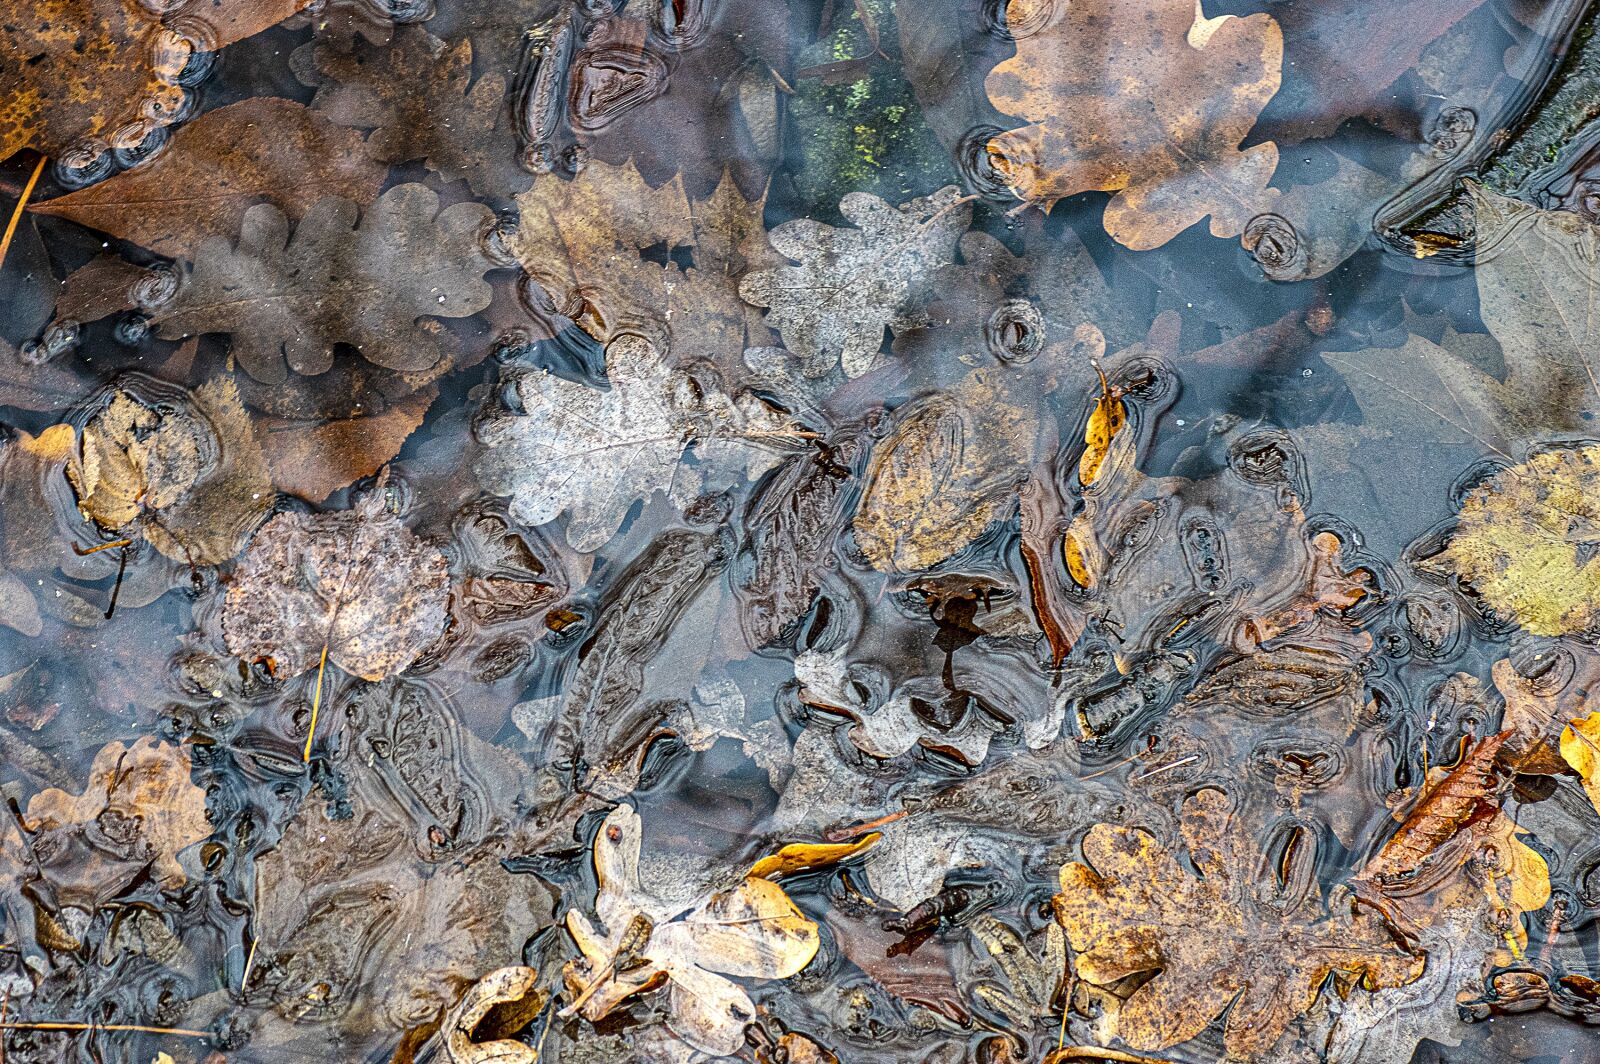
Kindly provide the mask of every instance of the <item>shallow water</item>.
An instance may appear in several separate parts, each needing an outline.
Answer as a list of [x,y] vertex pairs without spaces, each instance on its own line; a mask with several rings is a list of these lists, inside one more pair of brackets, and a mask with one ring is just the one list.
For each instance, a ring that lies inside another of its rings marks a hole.
[[1600,666],[1597,266],[1593,11],[1574,0],[1280,0],[1189,7],[1187,0],[452,0],[384,2],[28,0],[0,32],[0,207],[19,212],[0,269],[0,1061],[31,1062],[955,1061],[1588,1061],[1600,1012],[1600,727],[1587,698]]

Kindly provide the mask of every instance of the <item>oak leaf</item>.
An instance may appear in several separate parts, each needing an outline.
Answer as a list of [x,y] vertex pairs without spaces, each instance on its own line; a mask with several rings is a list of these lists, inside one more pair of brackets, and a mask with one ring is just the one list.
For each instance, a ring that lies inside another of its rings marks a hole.
[[347,51],[319,43],[294,56],[299,79],[318,88],[312,106],[337,125],[372,130],[365,143],[372,157],[387,164],[422,159],[446,181],[465,179],[477,195],[508,199],[531,184],[533,177],[518,165],[519,145],[512,129],[506,77],[490,72],[472,81],[474,46],[470,39],[448,44],[417,26],[404,26],[386,46],[358,45]]
[[[375,199],[386,172],[367,153],[358,134],[335,126],[323,115],[291,100],[261,96],[210,111],[178,130],[165,150],[147,163],[87,188],[31,206],[34,212],[62,217],[171,257],[190,258],[207,237],[235,235],[250,205],[268,202],[298,222],[322,196],[335,196],[365,205]],[[204,188],[204,195],[184,194],[183,190]]]
[[65,469],[83,515],[114,536],[137,532],[166,556],[188,564],[215,565],[234,556],[274,501],[266,465],[232,380],[218,376],[189,395],[154,381],[129,376],[107,392],[80,432]]
[[687,907],[655,899],[640,880],[641,821],[636,811],[621,805],[607,817],[595,837],[593,858],[597,884],[595,911],[600,930],[578,909],[568,911],[567,927],[583,956],[568,963],[563,976],[572,1001],[568,1008],[597,1023],[629,997],[667,985],[670,1030],[695,1049],[715,1055],[733,1055],[743,1044],[743,1028],[756,1017],[755,1006],[744,989],[727,977],[768,980],[789,978],[807,965],[819,949],[819,932],[776,883],[751,876],[734,886],[708,893]]
[[1439,564],[1476,592],[1491,609],[1535,635],[1587,634],[1600,627],[1600,558],[1594,555],[1594,544],[1600,543],[1600,445],[1540,451],[1521,464],[1501,470],[1472,490],[1461,505],[1455,529]]
[[918,313],[930,294],[932,272],[953,260],[957,240],[970,222],[970,208],[953,185],[896,207],[869,193],[851,193],[840,202],[840,212],[855,228],[836,227],[805,218],[785,223],[770,231],[771,246],[795,264],[748,273],[739,285],[744,300],[769,309],[765,322],[781,334],[788,351],[798,358],[806,378],[823,377],[838,366],[847,378],[858,378],[875,366],[885,327],[899,334],[922,320]]
[[188,749],[146,737],[127,745],[116,741],[100,749],[90,767],[83,792],[76,794],[53,788],[35,794],[21,820],[29,835],[31,852],[41,860],[41,871],[54,884],[60,902],[92,908],[99,901],[113,896],[146,870],[163,889],[179,888],[188,877],[177,855],[211,836],[204,790],[190,781],[191,767]]
[[1297,898],[1276,898],[1271,873],[1259,881],[1248,872],[1260,864],[1254,843],[1233,820],[1227,795],[1208,788],[1185,801],[1180,827],[1192,873],[1146,830],[1102,824],[1092,827],[1083,843],[1084,862],[1064,865],[1053,906],[1073,951],[1078,976],[1105,989],[1140,973],[1158,972],[1124,999],[1115,1018],[1115,1033],[1135,1050],[1157,1051],[1193,1039],[1221,1015],[1228,1054],[1259,1060],[1312,1004],[1331,978],[1369,990],[1403,985],[1423,974],[1423,959],[1399,952],[1381,922],[1364,914],[1326,913],[1314,889]]
[[174,298],[151,314],[161,336],[170,339],[205,333],[229,333],[233,336],[232,354],[251,376],[264,383],[282,383],[290,372],[314,376],[330,369],[336,343],[350,343],[369,361],[391,370],[426,370],[443,356],[443,347],[425,317],[466,317],[487,307],[492,291],[482,276],[494,266],[479,243],[493,216],[481,203],[457,203],[440,211],[438,194],[419,184],[404,184],[391,188],[357,220],[357,205],[332,196],[314,203],[292,234],[285,214],[270,204],[257,204],[245,213],[238,243],[217,237],[203,243]]
[[[711,361],[726,370],[741,366],[744,349],[771,343],[759,311],[739,298],[738,279],[749,271],[775,263],[762,220],[766,194],[748,199],[726,174],[709,198],[691,200],[678,177],[652,189],[631,162],[617,167],[595,161],[569,182],[546,178],[517,198],[521,222],[508,244],[522,265],[542,286],[557,312],[570,316],[602,344],[626,330],[644,331],[668,354],[688,354]],[[639,253],[658,246],[676,254],[664,262],[652,261]],[[679,264],[684,251],[692,255],[692,265]]]
[[449,578],[447,562],[438,548],[416,538],[386,506],[387,491],[376,490],[361,498],[352,510],[318,514],[281,512],[255,534],[226,594],[221,623],[228,651],[247,660],[267,660],[277,678],[294,677],[318,665],[322,654],[347,672],[368,680],[379,680],[408,666],[442,631],[447,613]]
[[986,80],[988,96],[1001,111],[1032,123],[994,138],[988,147],[995,166],[1020,198],[1048,209],[1060,199],[1090,190],[1115,193],[1103,216],[1108,234],[1138,251],[1158,247],[1209,214],[1213,236],[1237,236],[1257,213],[1279,157],[1273,142],[1239,148],[1280,83],[1284,37],[1271,15],[1205,17],[1191,0],[1092,0],[1072,3],[1061,13],[1053,0],[1027,0],[1009,6],[1006,20],[1017,40],[1017,55],[995,67]]
[[785,449],[805,436],[753,395],[733,399],[713,387],[702,387],[684,373],[668,368],[652,343],[640,336],[627,333],[607,346],[607,391],[576,384],[543,370],[518,369],[507,375],[522,412],[490,408],[480,419],[475,432],[484,447],[473,468],[488,491],[511,497],[511,515],[530,525],[543,525],[568,512],[567,541],[578,551],[593,551],[616,532],[634,501],[660,488],[681,507],[701,489],[702,472],[679,461],[692,445],[701,454],[759,473]]

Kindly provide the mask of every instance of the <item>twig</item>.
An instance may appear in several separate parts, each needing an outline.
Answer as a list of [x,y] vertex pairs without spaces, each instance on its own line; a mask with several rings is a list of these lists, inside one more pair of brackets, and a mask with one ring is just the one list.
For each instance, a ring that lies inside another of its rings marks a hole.
[[1119,1064],[1175,1064],[1168,1058],[1140,1055],[1117,1050],[1090,1046],[1074,1046],[1059,1048],[1047,1058],[1047,1064],[1056,1064],[1061,1061],[1072,1060],[1097,1060],[1119,1062]]
[[837,842],[850,840],[908,816],[910,811],[903,809],[897,812],[885,815],[866,822],[846,827],[837,827],[823,831],[822,836],[827,842]]
[[113,587],[109,604],[105,614],[107,620],[112,619],[120,594],[120,590],[123,584],[129,553],[128,547],[124,547],[119,557],[119,563],[117,575]]
[[326,662],[328,654],[328,642],[325,642],[321,652],[315,689],[309,730],[303,754],[303,763],[309,763],[319,710]]
[[259,942],[259,937],[253,937],[247,957],[247,961],[241,978],[240,989],[241,994],[245,993]]
[[4,233],[0,240],[0,266],[3,266],[6,256],[31,194],[48,160],[47,156],[41,156],[32,173],[22,190]]
[[211,1032],[181,1028],[168,1028],[126,1024],[102,1024],[58,1022],[34,1022],[9,1021],[0,1023],[0,1030],[26,1030],[91,1032],[95,1031],[118,1032],[131,1032],[164,1035],[173,1035],[208,1039],[212,1037]]
[[85,549],[80,547],[75,543],[71,545],[75,554],[80,557],[85,557],[106,550],[130,546],[133,541],[127,537]]

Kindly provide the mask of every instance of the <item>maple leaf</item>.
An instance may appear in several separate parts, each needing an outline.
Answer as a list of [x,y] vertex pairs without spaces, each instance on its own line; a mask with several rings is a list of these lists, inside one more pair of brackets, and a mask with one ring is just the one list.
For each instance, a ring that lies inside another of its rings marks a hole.
[[518,165],[519,149],[507,100],[508,85],[503,74],[489,73],[472,82],[474,48],[470,39],[448,44],[418,26],[405,26],[383,47],[360,45],[347,52],[320,43],[295,56],[299,79],[318,88],[312,106],[339,125],[372,130],[365,143],[373,158],[390,164],[422,159],[446,181],[465,179],[478,196],[508,198],[527,187],[534,178]]
[[750,979],[783,979],[798,973],[815,955],[820,943],[817,926],[804,916],[777,884],[751,875],[733,887],[709,892],[687,906],[654,898],[640,880],[641,821],[636,810],[621,805],[609,814],[595,837],[593,856],[597,885],[595,908],[601,931],[577,908],[567,912],[566,927],[584,956],[568,963],[564,975],[571,1002],[567,1009],[597,1023],[629,997],[667,985],[670,1030],[694,1048],[715,1055],[732,1055],[743,1045],[743,1030],[757,1015],[748,994],[726,976]]
[[1016,56],[996,66],[985,81],[988,95],[1000,111],[1028,119],[1032,124],[994,138],[988,146],[995,166],[1018,196],[1048,209],[1061,199],[1090,189],[1116,193],[1104,211],[1107,233],[1138,251],[1158,247],[1209,214],[1213,236],[1237,236],[1257,211],[1278,162],[1277,147],[1269,141],[1241,151],[1239,146],[1280,83],[1284,38],[1270,15],[1205,17],[1191,0],[1091,0],[1073,3],[1057,18],[1048,0],[1030,0],[1008,7],[1007,23],[1034,31],[1018,36]]
[[419,317],[466,317],[487,307],[492,289],[482,278],[494,265],[479,244],[493,217],[487,206],[460,202],[440,211],[438,194],[418,183],[391,187],[357,222],[358,206],[342,198],[324,198],[313,205],[291,235],[287,217],[273,205],[259,204],[246,211],[237,245],[218,237],[203,243],[175,296],[151,314],[160,335],[169,339],[207,333],[230,333],[233,338],[232,354],[250,375],[265,383],[282,383],[290,372],[315,376],[331,368],[335,343],[349,343],[375,365],[396,370],[425,370],[440,360],[443,350],[437,335]]
[[702,472],[679,461],[691,446],[727,465],[744,464],[755,475],[804,435],[751,395],[737,401],[666,366],[654,346],[644,338],[630,333],[614,340],[606,349],[608,390],[601,390],[570,382],[543,370],[515,370],[507,375],[522,412],[487,410],[475,428],[483,449],[473,468],[487,490],[510,497],[513,517],[530,525],[543,525],[568,512],[567,541],[578,551],[593,551],[616,532],[634,501],[660,488],[681,507],[700,490]]
[[317,665],[321,656],[362,679],[377,680],[405,668],[442,631],[447,613],[448,567],[442,552],[412,535],[387,507],[387,493],[380,485],[349,510],[322,514],[281,512],[255,534],[226,594],[221,624],[229,652],[247,660],[268,660],[277,678],[294,677]]
[[[207,237],[236,234],[248,208],[259,202],[270,203],[298,222],[322,196],[336,196],[362,204],[371,203],[383,183],[385,169],[368,156],[358,134],[335,126],[321,114],[291,100],[259,97],[215,109],[180,128],[163,151],[145,164],[119,173],[91,187],[31,206],[33,212],[63,217],[168,256],[188,259]],[[205,187],[204,196],[176,195],[174,190]],[[65,316],[92,319],[62,311]]]
[[[668,354],[691,352],[730,371],[741,366],[744,349],[771,342],[759,312],[739,298],[738,277],[775,261],[762,224],[765,195],[747,199],[728,174],[703,201],[689,198],[679,177],[651,189],[631,162],[617,167],[596,161],[569,182],[546,178],[517,198],[521,223],[508,245],[527,271],[542,285],[557,311],[571,317],[603,344],[628,328],[645,332]],[[638,253],[653,247],[692,254],[693,265],[648,260]]]
[[84,516],[114,535],[140,534],[165,556],[191,564],[217,564],[234,556],[274,501],[266,465],[232,381],[218,376],[190,395],[133,374],[105,393],[81,431],[65,468]]
[[1123,1000],[1115,1017],[1115,1033],[1135,1050],[1159,1050],[1196,1038],[1216,1017],[1223,1016],[1224,1042],[1230,1055],[1259,1060],[1313,1003],[1331,976],[1369,990],[1403,985],[1423,974],[1424,959],[1399,952],[1382,923],[1366,915],[1325,914],[1314,890],[1292,899],[1273,898],[1275,883],[1254,881],[1247,871],[1259,865],[1254,844],[1232,820],[1229,797],[1217,790],[1206,788],[1184,802],[1180,828],[1193,874],[1146,830],[1101,824],[1091,828],[1082,845],[1085,862],[1063,865],[1053,907],[1072,948],[1079,977],[1106,989],[1136,974],[1158,972]]
[[805,377],[825,377],[837,365],[849,379],[861,376],[875,365],[885,327],[898,333],[920,322],[917,312],[927,296],[933,269],[953,261],[957,239],[970,223],[971,210],[952,185],[933,194],[895,207],[868,193],[852,193],[841,200],[840,211],[856,228],[839,228],[805,218],[785,223],[769,232],[772,247],[796,264],[746,274],[738,289],[745,300],[768,309],[766,323],[780,333],[788,350],[799,359]]

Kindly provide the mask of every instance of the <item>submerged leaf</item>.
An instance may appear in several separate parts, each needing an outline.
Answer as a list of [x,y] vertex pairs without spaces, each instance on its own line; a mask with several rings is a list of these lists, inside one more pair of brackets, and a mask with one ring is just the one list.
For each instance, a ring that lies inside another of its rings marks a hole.
[[203,244],[175,297],[155,311],[152,320],[166,339],[209,333],[232,334],[232,354],[251,376],[265,383],[282,383],[292,372],[316,376],[331,368],[335,344],[348,343],[375,365],[403,371],[426,370],[444,354],[436,329],[425,317],[466,317],[489,306],[492,290],[482,277],[493,265],[479,243],[493,216],[481,203],[457,203],[440,211],[438,194],[420,184],[393,186],[357,220],[357,205],[331,196],[314,204],[291,235],[287,217],[275,207],[263,203],[246,211],[237,245],[218,237]]

